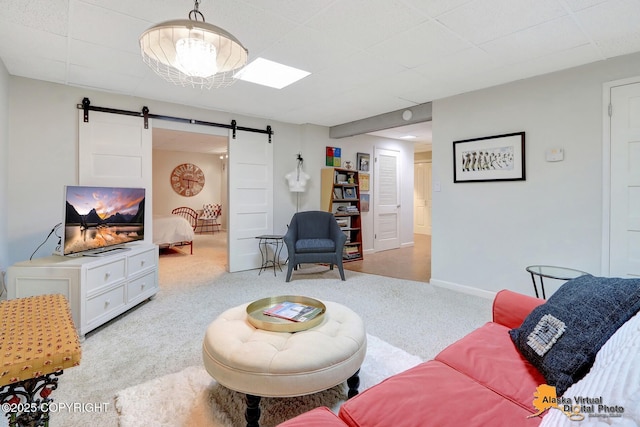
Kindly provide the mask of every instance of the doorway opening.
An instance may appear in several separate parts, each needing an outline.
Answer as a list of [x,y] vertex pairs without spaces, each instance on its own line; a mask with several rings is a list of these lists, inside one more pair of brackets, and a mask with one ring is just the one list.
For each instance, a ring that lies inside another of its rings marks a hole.
[[[220,227],[211,232],[197,221],[194,228],[193,256],[188,247],[172,246],[164,249],[161,241],[153,242],[160,245],[160,274],[166,269],[181,268],[181,258],[195,256],[203,261],[204,269],[226,269],[228,261],[227,229],[228,207],[227,159],[228,137],[226,130],[178,123],[155,121],[152,130],[153,209],[154,215],[167,215],[177,207],[188,207],[200,214],[208,204],[220,204],[222,213],[218,220]],[[172,185],[171,174],[174,168],[182,164],[191,164],[197,166],[204,174],[204,184],[201,191],[194,195],[186,196],[175,191]]]
[[[414,180],[413,187],[414,197],[413,203],[414,215],[413,234],[413,246],[367,254],[362,261],[346,263],[344,267],[350,270],[409,280],[428,282],[431,277],[431,192],[432,188],[431,177],[432,145],[432,122],[428,121],[371,133],[371,135],[392,139],[414,141]],[[417,164],[428,165],[419,182],[416,182],[416,168]],[[402,183],[404,189],[408,188],[406,183]],[[414,136],[411,140],[406,136]]]

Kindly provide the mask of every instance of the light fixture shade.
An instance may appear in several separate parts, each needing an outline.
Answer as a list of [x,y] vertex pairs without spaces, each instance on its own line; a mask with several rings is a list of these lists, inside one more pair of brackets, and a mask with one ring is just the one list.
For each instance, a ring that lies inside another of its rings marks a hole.
[[142,34],[139,40],[143,59],[155,72],[166,80],[179,85],[205,88],[209,89],[230,86],[235,80],[232,76],[247,64],[248,51],[234,36],[219,27],[203,22],[186,19],[163,22],[150,28]]

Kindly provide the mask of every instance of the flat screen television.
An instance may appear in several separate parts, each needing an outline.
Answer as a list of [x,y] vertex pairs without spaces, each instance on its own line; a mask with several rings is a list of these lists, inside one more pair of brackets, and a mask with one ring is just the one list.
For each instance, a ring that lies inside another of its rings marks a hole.
[[111,253],[115,250],[125,248],[126,243],[144,239],[145,195],[145,188],[139,188],[80,186],[66,186],[64,191],[65,199],[63,230],[59,247],[56,251],[59,255],[90,255],[97,256]]

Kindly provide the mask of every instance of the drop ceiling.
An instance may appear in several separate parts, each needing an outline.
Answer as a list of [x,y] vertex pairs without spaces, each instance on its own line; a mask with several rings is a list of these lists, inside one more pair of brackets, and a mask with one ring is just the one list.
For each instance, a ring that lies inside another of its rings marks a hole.
[[140,59],[138,37],[147,28],[161,21],[186,18],[194,3],[188,0],[0,0],[0,56],[10,74],[73,86],[182,104],[297,124],[337,125],[453,95],[640,51],[640,0],[201,0],[200,9],[207,21],[232,33],[248,48],[250,60],[261,57],[309,71],[311,75],[286,88],[279,90],[240,81],[227,88],[204,90],[174,86],[157,77]]

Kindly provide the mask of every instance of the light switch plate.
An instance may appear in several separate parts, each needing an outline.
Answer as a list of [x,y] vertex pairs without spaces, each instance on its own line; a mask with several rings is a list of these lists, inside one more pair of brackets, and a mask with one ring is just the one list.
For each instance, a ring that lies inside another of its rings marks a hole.
[[561,148],[551,148],[546,151],[545,156],[546,161],[551,162],[555,162],[564,160],[564,150]]

